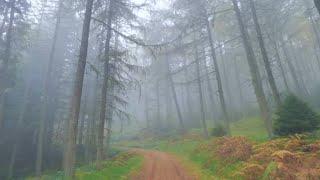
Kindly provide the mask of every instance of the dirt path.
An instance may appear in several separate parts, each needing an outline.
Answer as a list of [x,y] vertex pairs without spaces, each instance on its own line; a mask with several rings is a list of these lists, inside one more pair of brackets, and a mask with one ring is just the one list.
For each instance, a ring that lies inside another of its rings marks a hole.
[[176,158],[172,155],[162,152],[157,151],[135,150],[138,153],[143,155],[145,159],[144,158],[144,163],[141,171],[140,174],[135,177],[130,178],[133,180],[197,180],[198,178],[191,176],[189,172],[183,167],[177,158]]

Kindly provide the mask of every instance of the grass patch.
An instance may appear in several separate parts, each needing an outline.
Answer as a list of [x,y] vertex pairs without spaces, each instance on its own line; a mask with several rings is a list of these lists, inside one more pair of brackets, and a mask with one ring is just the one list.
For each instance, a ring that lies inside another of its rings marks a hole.
[[[116,158],[125,155],[123,154],[118,155],[115,159],[108,161],[104,162],[103,168],[102,170],[98,170],[96,169],[94,164],[89,165],[81,167],[77,169],[75,175],[77,180],[113,180],[118,179],[116,180],[128,179],[128,176],[132,173],[136,171],[138,171],[142,164],[143,158],[142,156],[136,155],[131,155],[127,159],[123,160],[119,160],[119,158]],[[64,172],[60,171],[56,173],[51,175],[45,175],[40,179],[45,180],[64,180],[63,173]],[[35,180],[35,178],[27,178],[27,180]]]
[[264,142],[268,140],[268,135],[263,122],[260,118],[255,118],[250,118],[241,120],[237,122],[231,124],[231,132],[232,136],[244,136],[251,140],[258,142]]

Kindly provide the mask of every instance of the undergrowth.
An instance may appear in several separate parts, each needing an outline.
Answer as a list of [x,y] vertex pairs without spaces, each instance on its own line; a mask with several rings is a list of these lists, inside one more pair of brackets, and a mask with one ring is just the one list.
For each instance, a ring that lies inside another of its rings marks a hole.
[[[103,167],[105,167],[101,170],[96,169],[94,164],[92,164],[78,168],[76,171],[75,175],[75,179],[80,180],[124,180],[129,179],[130,174],[136,172],[134,171],[138,171],[141,166],[143,159],[143,157],[135,154],[126,152],[127,153],[122,153],[119,155],[110,160],[104,162]],[[60,171],[54,174],[42,176],[41,180],[64,180],[62,171]],[[28,180],[35,180],[35,178],[28,178]]]

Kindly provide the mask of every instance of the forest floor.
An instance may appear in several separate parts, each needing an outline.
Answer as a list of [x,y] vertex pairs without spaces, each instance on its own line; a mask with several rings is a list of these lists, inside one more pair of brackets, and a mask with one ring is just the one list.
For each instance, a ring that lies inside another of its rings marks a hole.
[[[203,139],[201,130],[195,129],[183,136],[176,135],[160,138],[147,135],[139,140],[122,142],[119,144],[133,149],[138,148],[145,149],[144,162],[142,168],[138,172],[142,173],[152,174],[152,163],[157,162],[155,157],[148,160],[148,155],[158,156],[153,153],[168,154],[178,160],[180,166],[188,172],[192,172],[191,177],[202,180],[223,179],[265,180],[269,179],[316,180],[320,179],[320,146],[319,133],[304,135],[298,135],[287,137],[281,137],[270,140],[267,137],[262,121],[257,118],[250,118],[232,124],[232,137],[227,137]],[[164,170],[158,173],[166,174]]]
[[[232,123],[231,129],[232,133],[232,137],[225,137],[204,139],[200,129],[194,129],[182,136],[174,133],[163,137],[146,134],[139,134],[137,138],[125,141],[121,141],[113,144],[113,148],[118,149],[121,153],[105,162],[104,169],[98,171],[93,164],[77,168],[76,175],[76,180],[122,180],[150,180],[168,180],[210,180],[217,179],[222,180],[227,179],[252,180],[283,179],[320,180],[320,134],[298,135],[287,137],[281,137],[269,140],[261,120],[257,118],[251,118]],[[54,174],[42,177],[45,180],[62,180],[63,175],[62,171]]]

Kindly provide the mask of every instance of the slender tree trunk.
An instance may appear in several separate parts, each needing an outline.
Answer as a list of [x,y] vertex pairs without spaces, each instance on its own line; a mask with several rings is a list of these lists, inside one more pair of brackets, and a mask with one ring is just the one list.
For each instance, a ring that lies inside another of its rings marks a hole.
[[301,69],[304,65],[297,64],[300,60],[304,58],[301,58],[300,54],[295,54],[296,51],[292,41],[289,41],[289,45],[291,50],[291,54],[293,54],[292,58],[293,56],[292,62],[291,62],[293,67],[295,68],[297,76],[301,90],[301,91],[304,96],[308,96],[309,94],[308,90],[305,83],[304,78],[303,80],[304,75]]
[[[110,103],[109,101],[110,106],[107,113],[108,115],[109,121],[108,119],[107,130],[106,149],[106,153],[107,155],[110,149],[111,138],[112,132],[113,115],[114,111],[111,107],[113,106],[114,102],[114,98],[112,97],[110,97]],[[111,83],[111,87],[110,91],[111,93],[109,94],[113,95],[115,90],[115,86],[114,83]]]
[[173,98],[176,108],[176,109],[178,116],[179,122],[181,133],[184,133],[185,129],[185,127],[179,104],[176,91],[173,80],[170,69],[169,61],[168,57],[169,58],[167,54],[165,57],[165,61],[167,70],[167,74],[171,89]]
[[292,77],[294,84],[296,88],[296,91],[298,91],[298,94],[303,95],[304,95],[302,88],[298,79],[298,74],[297,76],[296,70],[292,62],[292,59],[290,58],[288,50],[285,43],[282,38],[280,38],[282,49],[288,65],[290,73]]
[[72,98],[70,117],[67,128],[66,146],[65,150],[64,159],[64,171],[66,179],[74,178],[75,153],[76,149],[76,139],[78,123],[79,115],[81,100],[83,84],[87,56],[89,36],[90,32],[91,14],[92,14],[93,0],[87,0],[86,6],[85,17],[83,25],[82,35],[80,48],[80,52],[77,69],[76,74],[76,79],[74,85],[73,93]]
[[[220,44],[219,51],[220,56],[221,60],[222,70],[222,75],[223,75],[221,79],[224,79],[221,81],[223,87],[223,83],[222,82],[224,82],[225,86],[224,85],[225,93],[228,98],[225,98],[227,102],[226,101],[226,106],[227,108],[229,103],[229,108],[232,109],[233,107],[233,103],[232,98],[233,100],[232,94],[230,90],[228,74],[227,73],[226,60],[224,56],[222,44]],[[233,116],[232,112],[231,115],[228,113],[230,121],[232,120]]]
[[10,12],[8,28],[6,32],[6,37],[5,48],[2,67],[0,65],[0,130],[1,130],[4,123],[4,116],[5,102],[5,98],[7,91],[9,79],[8,69],[9,65],[9,62],[11,58],[12,44],[13,28],[15,12],[15,0],[10,0]]
[[232,1],[238,22],[239,26],[242,36],[243,43],[246,53],[252,79],[252,83],[254,87],[255,94],[259,105],[262,117],[265,123],[268,134],[271,139],[272,135],[272,123],[266,98],[264,93],[260,75],[257,62],[254,53],[249,37],[248,31],[243,22],[238,4],[238,0],[232,0]]
[[86,140],[85,158],[87,162],[92,162],[93,160],[93,155],[94,149],[96,146],[96,126],[95,121],[96,123],[97,106],[97,102],[98,94],[97,92],[99,88],[99,77],[97,73],[95,80],[95,83],[92,96],[93,98],[92,102],[91,103],[93,108],[91,110],[90,108],[91,112],[90,114],[91,116],[88,121]]
[[156,110],[157,123],[155,124],[159,125],[161,122],[161,114],[160,110],[161,112],[160,107],[161,109],[160,104],[160,83],[159,79],[156,83],[156,108],[157,112]]
[[274,45],[275,47],[276,59],[279,66],[281,75],[283,79],[284,83],[285,86],[287,91],[290,92],[290,90],[289,86],[288,81],[285,70],[284,69],[283,65],[281,61],[279,50],[278,47],[279,49],[277,42],[275,42]]
[[316,7],[319,14],[320,14],[320,0],[314,0],[314,3]]
[[[110,149],[111,138],[112,132],[113,116],[114,110],[115,109],[111,108],[115,106],[115,97],[114,99],[115,93],[115,83],[114,81],[110,81],[110,95],[109,102],[107,102],[109,105],[108,112],[107,110],[108,118],[109,118],[107,122],[108,122],[107,126],[106,149],[105,147],[107,156]],[[118,52],[119,50],[119,36],[117,33],[115,36],[115,44],[114,48],[115,52]],[[116,69],[112,68],[110,71],[110,76],[116,77]],[[116,56],[114,59],[114,63],[120,59]],[[116,23],[116,27],[118,26]]]
[[6,34],[7,34],[6,37],[5,48],[3,62],[3,67],[2,72],[6,75],[10,59],[11,59],[12,44],[13,30],[15,11],[15,4],[16,0],[10,0],[10,12],[8,28]]
[[[239,90],[240,104],[241,107],[247,107],[246,104],[246,102],[243,94],[242,85],[240,78],[240,69],[237,61],[238,61],[236,57],[235,56],[235,60],[234,64],[235,68],[235,73],[236,77],[235,77],[238,89]],[[241,113],[242,117],[240,118],[244,118],[245,117],[245,113],[244,109],[240,108]]]
[[273,96],[274,99],[278,107],[282,104],[280,94],[277,87],[272,70],[268,55],[267,51],[265,47],[265,43],[263,37],[261,29],[257,15],[255,5],[253,1],[254,0],[250,0],[250,4],[252,15],[254,22],[255,28],[258,38],[259,44],[263,59],[265,69],[267,74],[268,80]]
[[[187,112],[189,119],[187,120],[192,120],[193,113],[192,109],[190,91],[190,85],[187,83],[185,86],[186,97],[187,107],[188,112]],[[189,73],[187,67],[187,60],[185,55],[183,52],[183,63],[184,67],[185,67],[183,71],[184,75],[185,81],[188,81],[188,75]]]
[[[167,127],[170,127],[170,123],[172,119],[171,120],[172,112],[172,99],[170,91],[170,84],[168,79],[165,80],[166,85],[165,90],[166,98],[165,96],[166,112],[166,119]],[[188,115],[190,115],[190,121],[191,119],[192,112]]]
[[4,29],[6,22],[7,24],[8,18],[8,13],[10,8],[6,7],[5,8],[3,20],[0,27],[0,32],[1,36],[5,31],[5,27]]
[[[307,17],[308,17],[311,24],[312,30],[316,38],[315,41],[315,45],[316,43],[317,48],[315,48],[315,53],[316,59],[319,67],[320,69],[319,49],[320,51],[320,40],[319,31],[318,33],[316,22],[313,16],[312,15],[312,8],[310,6],[309,2],[307,0],[303,0],[306,8],[307,8],[306,13]],[[319,0],[317,0],[314,2],[318,1]],[[319,3],[320,1],[318,2]]]
[[205,116],[204,102],[203,98],[202,85],[201,81],[200,66],[200,60],[198,54],[198,47],[195,47],[195,61],[197,61],[196,66],[197,80],[199,96],[200,109],[201,115],[202,126],[203,128],[204,137],[207,138],[209,137]]
[[[29,102],[28,99],[30,95],[31,86],[31,82],[29,81],[26,88],[24,92],[23,100],[23,104],[19,114],[19,116],[17,124],[17,128],[18,132],[22,129],[24,119],[28,105]],[[17,136],[14,141],[13,148],[11,154],[8,173],[7,179],[10,180],[11,180],[13,176],[14,168],[16,161],[17,154],[19,143],[19,135],[15,135]]]
[[78,134],[78,143],[79,145],[83,145],[84,143],[83,139],[84,135],[84,131],[85,127],[84,126],[86,118],[87,103],[88,95],[88,91],[86,85],[84,85],[85,87],[84,97],[83,106],[81,114],[79,127]]
[[212,117],[214,121],[214,123],[215,127],[218,123],[216,118],[216,114],[217,110],[215,109],[217,109],[214,97],[214,92],[213,87],[211,83],[209,73],[207,64],[205,64],[205,74],[206,72],[205,77],[206,79],[207,89],[210,101],[212,112]]
[[98,124],[98,133],[97,146],[97,150],[96,165],[98,169],[102,169],[102,161],[104,158],[103,153],[104,155],[104,145],[103,141],[104,137],[104,128],[106,119],[106,115],[107,97],[109,69],[110,55],[110,42],[112,35],[112,29],[111,29],[113,17],[113,6],[114,0],[110,0],[109,4],[107,20],[107,37],[105,43],[105,50],[104,55],[105,59],[104,64],[104,72],[102,89],[101,94],[102,94],[101,99],[101,103],[100,108],[101,106],[100,113],[100,118]]
[[144,101],[145,109],[145,115],[146,127],[149,131],[150,127],[150,123],[149,112],[149,101],[148,96],[149,98],[148,94],[147,89],[146,87],[145,94],[145,103]]
[[6,96],[7,92],[6,91],[0,92],[0,132],[4,126],[4,122],[5,110]]
[[58,37],[58,33],[60,28],[61,18],[62,4],[62,0],[59,1],[59,6],[55,28],[52,45],[47,66],[46,76],[44,80],[43,86],[44,96],[44,100],[42,108],[41,116],[39,124],[38,142],[37,147],[36,171],[36,176],[40,177],[41,176],[43,160],[44,139],[46,127],[48,116],[48,114],[50,103],[49,104],[51,98],[49,97],[51,86],[52,81],[51,75],[52,77],[53,64],[57,41]]
[[229,134],[230,136],[229,114],[228,116],[227,108],[225,100],[224,94],[221,77],[217,60],[214,46],[213,42],[212,31],[209,22],[208,18],[206,18],[206,26],[207,32],[209,39],[209,43],[211,52],[211,56],[215,69],[216,78],[217,82],[219,98],[221,106],[223,112],[225,127],[228,134]]

